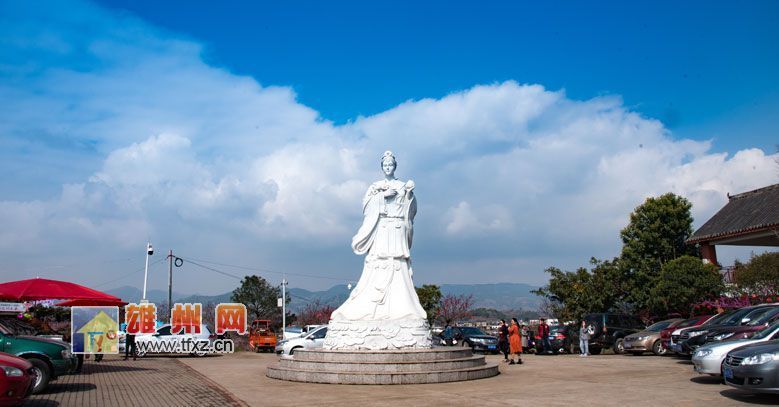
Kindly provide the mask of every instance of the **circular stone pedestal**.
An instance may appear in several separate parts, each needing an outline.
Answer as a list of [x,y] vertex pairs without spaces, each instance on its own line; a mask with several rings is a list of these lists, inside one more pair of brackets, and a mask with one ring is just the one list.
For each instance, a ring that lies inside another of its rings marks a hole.
[[473,355],[470,348],[436,348],[428,349],[390,350],[378,351],[356,350],[296,350],[293,358],[281,358],[278,364],[269,366],[266,373],[268,377],[277,379],[302,382],[342,384],[413,384],[449,382],[480,379],[494,376],[499,373],[497,364],[488,364],[483,355]]

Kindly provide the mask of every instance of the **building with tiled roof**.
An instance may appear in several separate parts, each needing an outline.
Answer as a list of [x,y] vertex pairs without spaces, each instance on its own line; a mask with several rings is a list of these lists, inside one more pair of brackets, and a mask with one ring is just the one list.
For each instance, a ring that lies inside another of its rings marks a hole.
[[715,245],[754,246],[779,246],[779,183],[766,187],[730,196],[727,204],[702,226],[687,240],[688,244],[699,244],[703,258],[717,265]]

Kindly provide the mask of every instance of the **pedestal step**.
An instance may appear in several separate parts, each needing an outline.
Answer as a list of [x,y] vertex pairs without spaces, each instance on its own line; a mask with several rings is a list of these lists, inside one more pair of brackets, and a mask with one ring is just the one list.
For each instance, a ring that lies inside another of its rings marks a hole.
[[451,382],[480,379],[494,376],[498,374],[498,366],[494,364],[486,364],[481,366],[463,369],[422,372],[393,372],[389,373],[345,372],[296,370],[275,366],[268,367],[267,376],[272,378],[291,381],[304,382],[338,384],[418,384]]
[[335,373],[384,373],[407,372],[422,372],[452,370],[462,369],[476,367],[485,365],[485,360],[483,356],[472,356],[464,358],[424,361],[387,363],[383,362],[337,362],[307,361],[282,358],[277,366],[292,370],[315,371],[325,371]]
[[413,349],[404,351],[304,350],[295,351],[293,358],[282,358],[279,363],[268,367],[266,375],[272,378],[302,382],[350,384],[408,384],[437,383],[481,379],[499,374],[497,364],[487,364],[483,355],[475,356],[469,348],[441,348],[439,349]]

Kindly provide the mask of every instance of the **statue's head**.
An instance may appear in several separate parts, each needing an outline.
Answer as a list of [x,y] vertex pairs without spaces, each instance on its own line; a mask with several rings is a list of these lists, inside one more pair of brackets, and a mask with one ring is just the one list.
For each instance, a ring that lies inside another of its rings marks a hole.
[[395,170],[397,166],[395,158],[391,151],[385,151],[382,158],[381,162],[382,170],[385,174],[389,176],[394,175]]

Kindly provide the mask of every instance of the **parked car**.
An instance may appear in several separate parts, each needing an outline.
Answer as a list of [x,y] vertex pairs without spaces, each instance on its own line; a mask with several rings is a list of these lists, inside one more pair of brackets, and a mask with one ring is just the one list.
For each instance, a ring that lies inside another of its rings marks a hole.
[[[73,373],[78,365],[77,358],[71,352],[70,344],[56,339],[48,339],[25,335],[18,335],[10,329],[12,324],[6,324],[5,321],[0,321],[0,351],[29,360],[35,372],[35,379],[33,385],[32,393],[37,394],[44,390],[50,381],[62,375]],[[14,324],[20,324],[18,320]]]
[[301,337],[283,340],[278,343],[275,349],[276,353],[284,357],[289,356],[293,356],[295,351],[299,349],[314,349],[323,347],[325,337],[328,329],[327,325],[320,327]]
[[652,352],[656,355],[660,356],[665,354],[665,350],[662,346],[660,335],[661,331],[665,329],[676,325],[684,320],[677,318],[658,322],[637,333],[628,335],[624,337],[623,346],[626,352],[636,355],[640,355],[646,352]]
[[[551,325],[548,339],[549,339],[553,354],[568,353],[573,353],[578,347],[578,328],[574,325]],[[535,352],[538,353],[542,352],[543,344],[542,338],[536,334],[533,336],[534,348]]]
[[741,339],[728,341],[709,343],[697,349],[693,355],[692,360],[695,371],[702,374],[715,375],[720,375],[723,361],[728,353],[737,348],[747,345],[766,342],[770,340],[779,339],[779,320],[762,330],[748,339]]
[[[731,316],[739,310],[729,310],[716,315],[707,320],[703,323],[686,328],[681,328],[676,330],[671,334],[671,338],[669,344],[669,350],[679,355],[685,355],[685,351],[682,347],[683,340],[689,339],[689,331],[696,332],[706,329],[707,326],[716,325],[721,321],[731,317]],[[685,339],[681,338],[685,335]]]
[[[182,333],[176,334],[171,334],[171,324],[166,324],[159,327],[154,334],[138,334],[135,339],[136,347],[136,357],[142,357],[151,352],[161,353],[165,353],[166,348],[162,346],[168,346],[167,350],[173,349],[176,343],[181,344],[187,341],[193,342],[198,341],[208,341],[210,347],[213,343],[213,340],[216,339],[216,335],[212,335],[206,324],[201,324],[201,332],[197,334]],[[205,356],[208,352],[201,351],[189,353],[190,355],[197,356]]]
[[22,405],[25,399],[31,392],[36,374],[32,364],[28,360],[5,353],[0,352],[0,405],[5,406],[13,406]]
[[[475,327],[457,327],[452,327],[453,343],[459,344],[461,346],[469,346],[475,351],[490,352],[496,354],[500,352],[497,346],[498,339],[494,336],[488,335],[480,329]],[[442,340],[445,344],[444,332],[439,335],[439,340]]]
[[722,372],[725,383],[733,387],[750,392],[771,393],[779,393],[779,341],[774,340],[738,348],[729,352],[725,358],[722,367]]
[[670,345],[671,339],[673,332],[682,330],[681,329],[700,325],[704,323],[713,317],[713,315],[706,315],[692,318],[682,321],[675,325],[664,329],[661,331],[660,335],[662,347],[666,350],[666,352],[670,351]]
[[588,325],[593,326],[595,332],[590,339],[589,348],[591,354],[599,354],[603,348],[611,347],[615,353],[621,354],[624,353],[624,345],[623,341],[626,336],[644,330],[646,326],[641,321],[637,316],[623,314],[607,313],[595,313],[586,315],[584,318]]
[[725,327],[713,328],[705,335],[705,343],[744,339],[748,338],[767,327],[779,319],[779,306],[773,306],[760,309],[755,312],[749,314],[741,320],[743,324]]
[[716,324],[706,324],[699,329],[686,332],[687,338],[684,332],[680,339],[682,350],[684,354],[691,355],[696,349],[705,344],[706,340],[706,336],[709,332],[730,327],[737,327],[758,318],[773,308],[779,307],[779,304],[765,304],[741,308],[731,315],[730,317],[720,321]]

